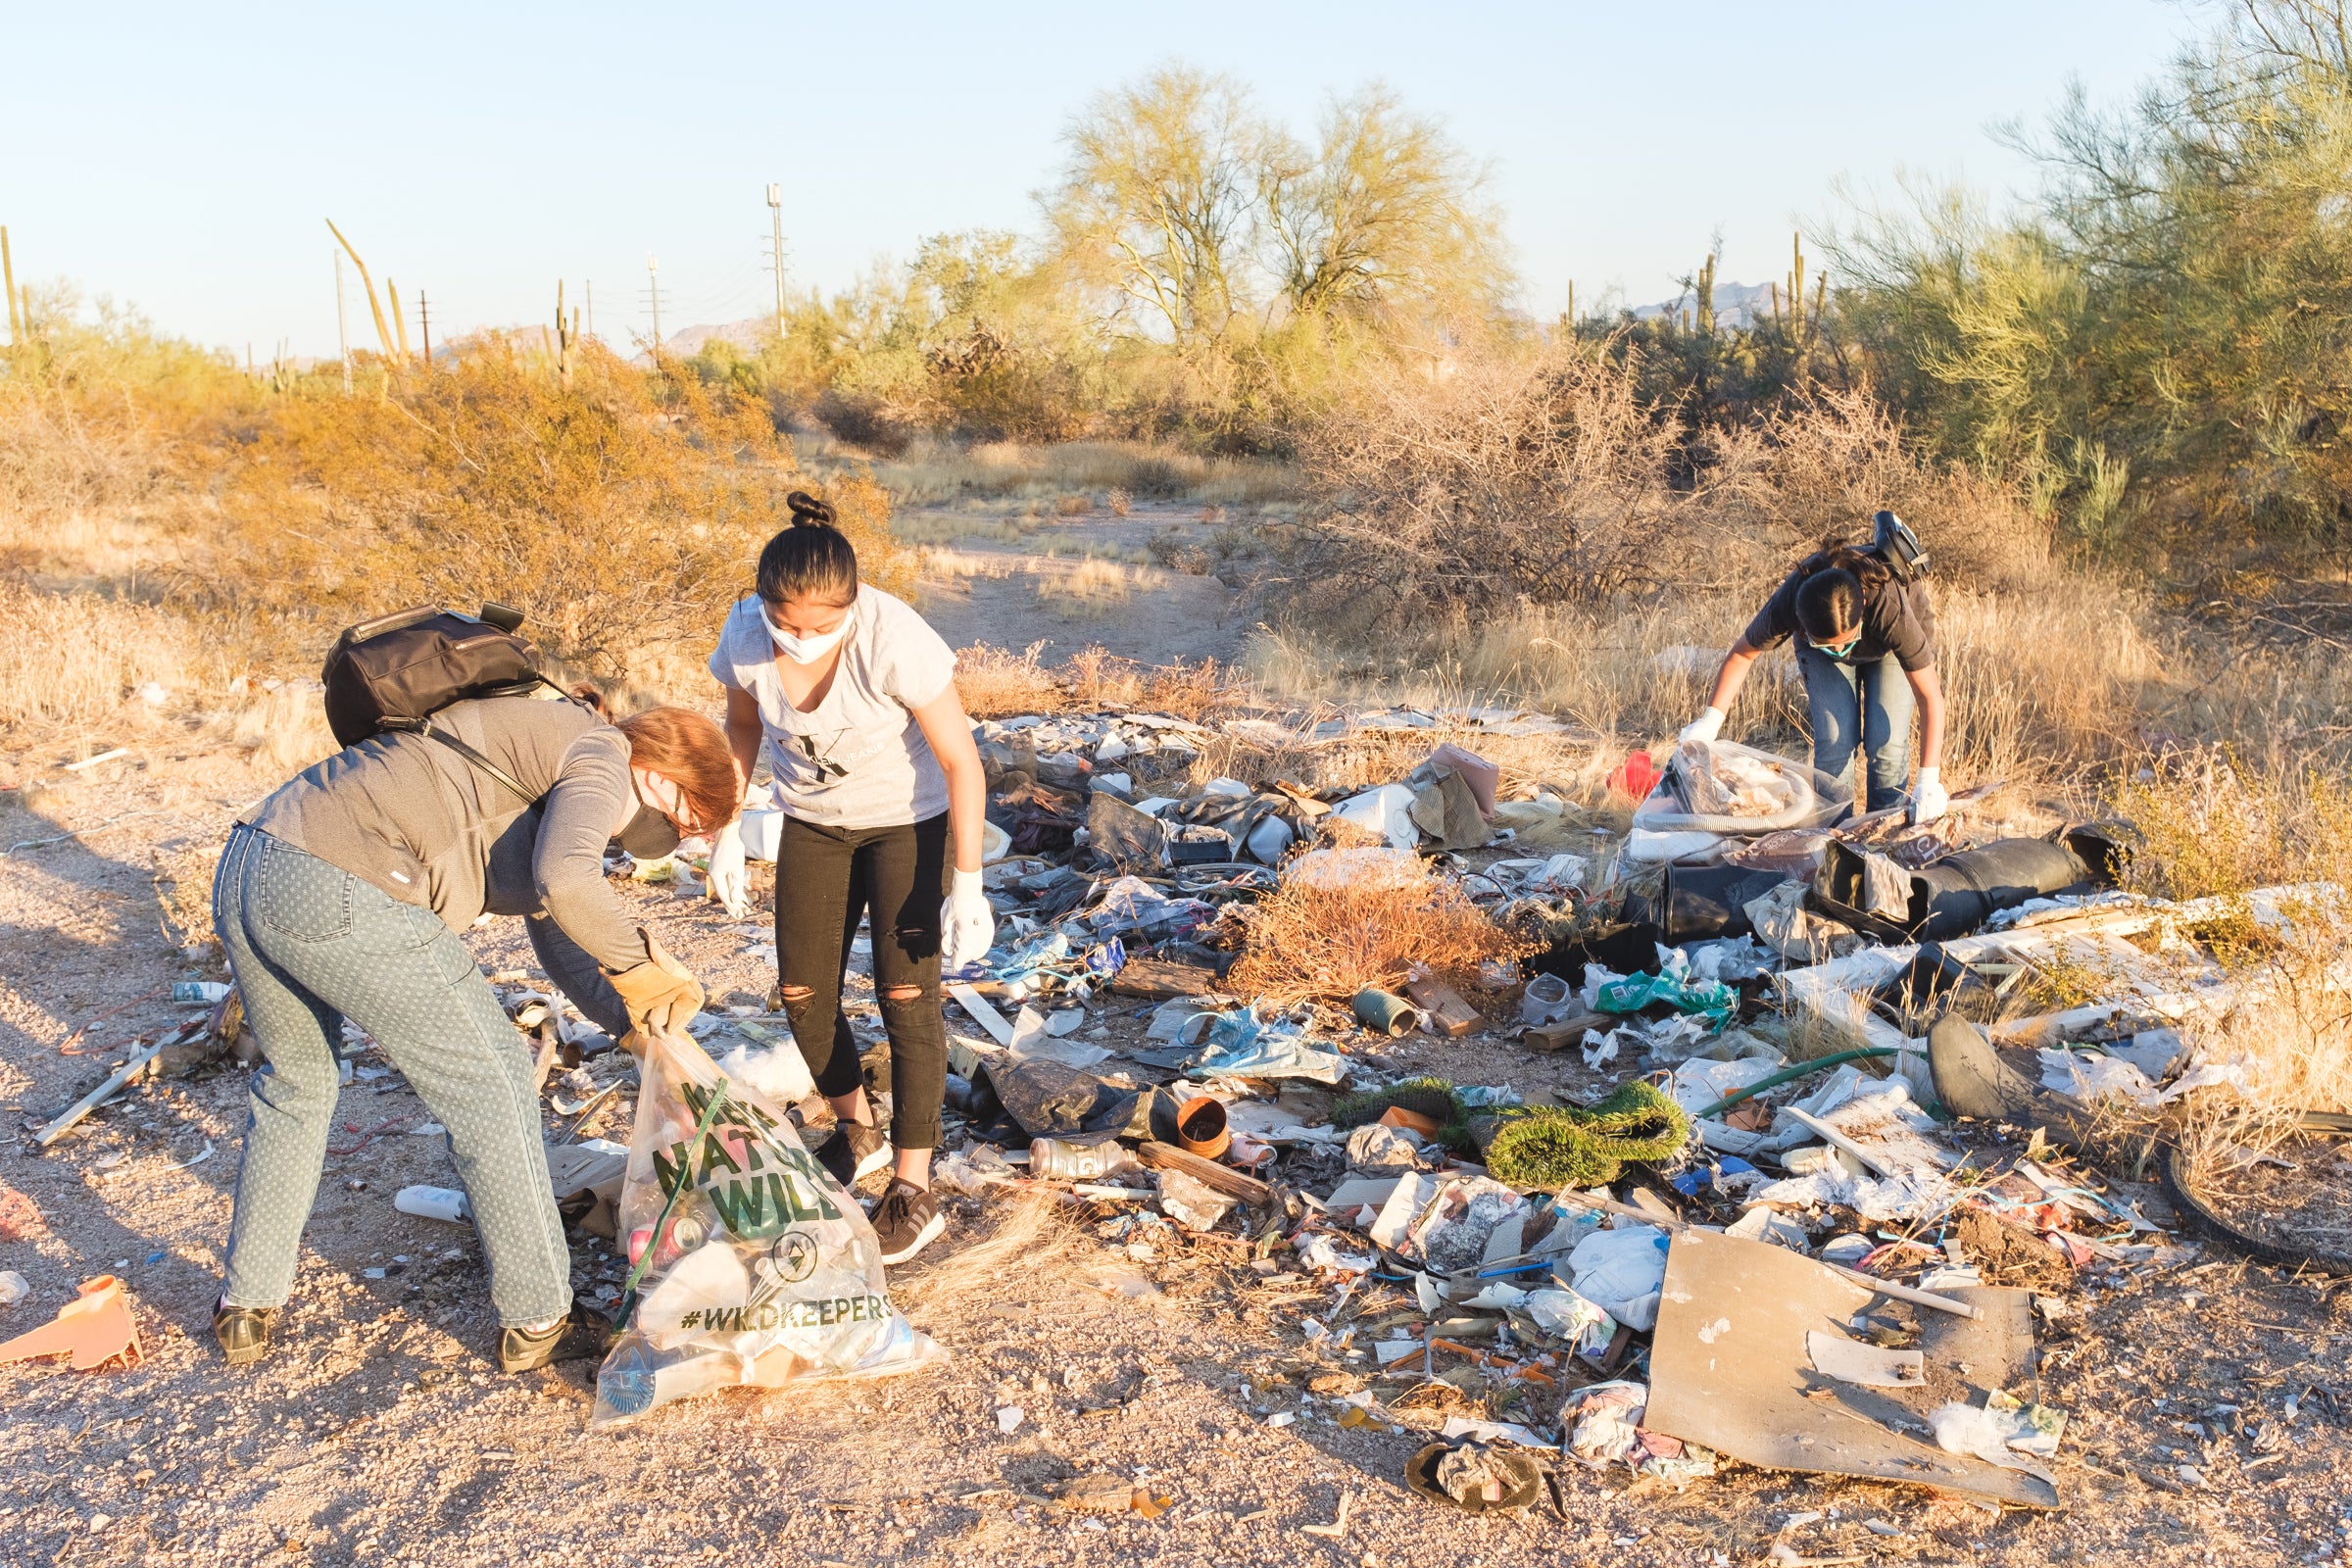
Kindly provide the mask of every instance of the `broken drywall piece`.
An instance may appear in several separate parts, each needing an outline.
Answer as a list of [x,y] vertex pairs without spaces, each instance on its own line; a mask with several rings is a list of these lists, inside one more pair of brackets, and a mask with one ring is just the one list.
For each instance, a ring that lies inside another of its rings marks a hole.
[[[1924,1325],[1922,1383],[1892,1388],[1862,1386],[1828,1378],[1814,1367],[1808,1335],[1843,1338],[1847,1324],[1876,1298],[1873,1290],[1779,1246],[1690,1229],[1677,1235],[1669,1251],[1651,1355],[1651,1385],[1642,1426],[1763,1467],[1906,1482],[2032,1507],[2056,1507],[2057,1490],[2046,1476],[1995,1466],[1972,1455],[1947,1453],[1934,1444],[1928,1413],[1970,1388],[1969,1379],[2019,1364],[2031,1355],[2030,1294],[1980,1289],[1958,1293],[1984,1310],[1984,1319]],[[2007,1297],[2028,1304],[2022,1335]],[[1954,1351],[1972,1346],[1973,1362]]]

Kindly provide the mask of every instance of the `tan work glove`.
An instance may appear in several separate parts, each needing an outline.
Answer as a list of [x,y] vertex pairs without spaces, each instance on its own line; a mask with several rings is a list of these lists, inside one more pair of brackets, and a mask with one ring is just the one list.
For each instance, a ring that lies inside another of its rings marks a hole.
[[623,1003],[631,1024],[630,1033],[619,1043],[633,1054],[642,1055],[648,1039],[661,1034],[681,1035],[703,1005],[707,995],[695,977],[641,926],[640,931],[649,955],[649,961],[607,976]]

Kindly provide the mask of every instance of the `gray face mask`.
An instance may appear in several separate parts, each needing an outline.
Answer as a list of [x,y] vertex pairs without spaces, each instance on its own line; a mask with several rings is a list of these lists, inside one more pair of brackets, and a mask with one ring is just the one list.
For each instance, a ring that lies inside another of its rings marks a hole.
[[657,860],[671,855],[680,843],[680,835],[674,824],[661,812],[642,804],[636,814],[617,836],[622,848],[636,859]]

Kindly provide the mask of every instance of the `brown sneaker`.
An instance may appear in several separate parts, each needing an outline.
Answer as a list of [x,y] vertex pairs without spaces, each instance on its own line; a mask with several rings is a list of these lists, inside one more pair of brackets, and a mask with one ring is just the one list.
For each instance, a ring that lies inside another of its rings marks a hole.
[[538,1330],[520,1326],[509,1326],[502,1329],[497,1352],[500,1369],[508,1373],[527,1372],[544,1366],[556,1359],[572,1325],[569,1316],[558,1320],[550,1327]]
[[816,1158],[845,1190],[853,1189],[864,1177],[889,1165],[895,1160],[895,1152],[887,1136],[876,1128],[854,1122],[839,1123],[835,1136],[816,1152]]
[[229,1365],[250,1364],[267,1354],[280,1308],[259,1308],[230,1306],[222,1302],[217,1305],[213,1318],[213,1329]]
[[911,1257],[944,1233],[946,1220],[933,1194],[902,1179],[895,1179],[871,1216],[885,1265],[894,1265]]

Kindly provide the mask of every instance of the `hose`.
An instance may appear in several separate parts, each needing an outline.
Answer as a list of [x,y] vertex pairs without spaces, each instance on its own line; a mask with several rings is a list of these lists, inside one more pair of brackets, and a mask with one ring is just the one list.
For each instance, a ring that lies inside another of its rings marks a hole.
[[1886,1057],[1899,1054],[1897,1048],[1881,1046],[1858,1048],[1808,1060],[1778,1071],[1708,1105],[1693,1113],[1693,1120],[1716,1116],[1765,1091],[1856,1059]]

